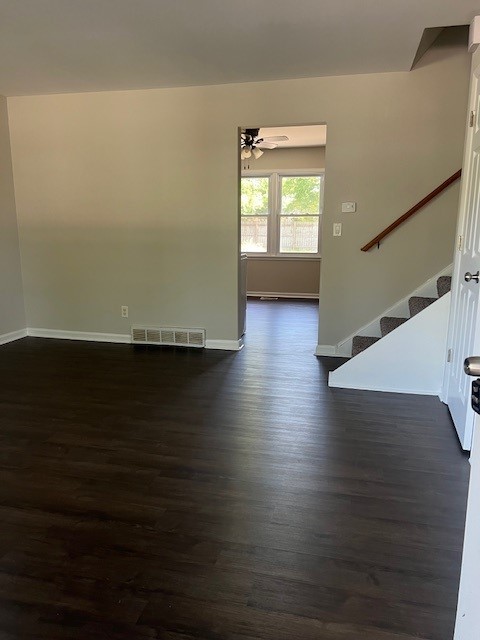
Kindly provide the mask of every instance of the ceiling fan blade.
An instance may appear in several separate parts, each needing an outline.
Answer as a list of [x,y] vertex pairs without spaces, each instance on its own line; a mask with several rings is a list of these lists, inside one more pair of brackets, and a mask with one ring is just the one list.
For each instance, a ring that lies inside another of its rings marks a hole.
[[278,145],[274,143],[270,142],[263,141],[258,143],[255,146],[261,149],[273,149],[277,147]]
[[289,139],[287,136],[283,135],[279,136],[267,136],[262,139],[268,142],[275,142],[288,141]]

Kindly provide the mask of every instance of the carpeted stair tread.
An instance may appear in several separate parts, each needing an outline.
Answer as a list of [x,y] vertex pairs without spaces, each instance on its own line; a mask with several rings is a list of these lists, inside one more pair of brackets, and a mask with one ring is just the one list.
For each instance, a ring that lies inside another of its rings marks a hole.
[[409,299],[409,307],[411,318],[417,314],[422,311],[426,308],[431,304],[437,300],[437,298],[423,297],[418,296],[414,296]]
[[381,339],[379,337],[363,336],[354,336],[352,343],[352,357],[357,355]]
[[452,278],[449,276],[442,276],[437,279],[437,288],[438,296],[441,297],[447,293],[451,290],[451,284]]
[[391,317],[385,316],[380,319],[380,325],[382,337],[386,335],[403,324],[405,322],[409,319],[408,318],[400,317]]
[[[409,305],[410,317],[413,317],[425,309],[439,298],[417,296],[413,296],[409,298]],[[406,322],[410,318],[387,316],[380,318],[380,326],[382,338]],[[352,344],[352,357],[357,355],[381,339],[377,337],[356,335],[353,339]],[[451,284],[452,280],[451,276],[440,276],[437,280],[437,288],[438,296],[442,297],[451,290]]]

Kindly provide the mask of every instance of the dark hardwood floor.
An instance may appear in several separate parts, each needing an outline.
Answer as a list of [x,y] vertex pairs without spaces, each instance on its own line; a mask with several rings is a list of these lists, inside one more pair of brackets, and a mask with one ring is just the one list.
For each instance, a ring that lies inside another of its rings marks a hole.
[[332,389],[327,388],[327,371],[340,363],[334,359],[315,359],[317,312],[313,303],[251,302],[246,347],[239,353],[134,347],[29,338],[0,347],[0,640],[144,640],[151,637],[166,640],[451,640],[458,584],[469,464],[459,448],[445,407],[435,398]]

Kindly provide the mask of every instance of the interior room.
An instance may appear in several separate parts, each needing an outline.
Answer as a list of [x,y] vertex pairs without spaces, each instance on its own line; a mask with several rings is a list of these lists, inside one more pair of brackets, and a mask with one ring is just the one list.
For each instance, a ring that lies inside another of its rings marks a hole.
[[[266,127],[259,129],[261,157],[252,155],[242,160],[241,183],[245,185],[245,194],[241,187],[242,199],[254,198],[256,194],[264,196],[263,208],[270,216],[271,225],[266,229],[265,218],[260,216],[262,240],[247,235],[246,223],[251,218],[244,216],[244,206],[240,210],[242,230],[241,252],[248,254],[247,269],[247,293],[249,297],[306,298],[318,299],[319,291],[321,247],[321,219],[323,204],[325,161],[326,125],[312,125],[297,127]],[[294,229],[298,236],[287,242],[282,237],[282,224],[291,221],[292,217],[285,217],[278,222],[278,215],[285,215],[289,205],[294,214],[293,222],[297,221],[306,228]],[[315,217],[308,218],[300,215],[302,205],[308,214]],[[255,181],[261,181],[258,189],[253,189]],[[277,237],[269,238],[276,232]],[[246,183],[250,183],[248,193]]]
[[[242,295],[245,291],[251,316],[255,309],[268,303],[270,321],[275,322],[273,315],[276,310],[287,323],[287,313],[291,314],[290,320],[300,332],[304,321],[308,326],[311,313],[318,315],[318,304],[320,280],[322,216],[325,184],[326,125],[240,128],[240,156],[241,160],[240,191],[241,263]],[[244,340],[248,341],[251,327],[245,326]],[[316,336],[312,334],[311,349],[315,349]]]
[[0,197],[0,638],[7,640],[145,640],[361,640],[478,640],[480,584],[480,424],[479,190],[480,18],[475,0],[387,3],[302,0],[298,3],[173,0],[117,0],[0,0]]

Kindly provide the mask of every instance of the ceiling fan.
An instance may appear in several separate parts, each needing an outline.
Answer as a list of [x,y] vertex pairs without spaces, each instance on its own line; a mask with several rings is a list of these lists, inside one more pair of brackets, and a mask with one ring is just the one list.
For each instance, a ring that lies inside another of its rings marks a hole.
[[259,137],[260,128],[251,128],[241,132],[241,158],[245,159],[249,158],[253,155],[255,159],[258,159],[263,153],[262,149],[273,149],[277,147],[277,142],[288,141],[288,137],[284,135],[277,136]]

